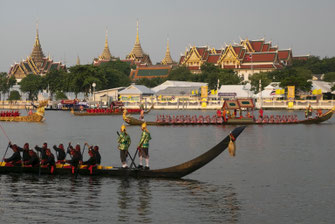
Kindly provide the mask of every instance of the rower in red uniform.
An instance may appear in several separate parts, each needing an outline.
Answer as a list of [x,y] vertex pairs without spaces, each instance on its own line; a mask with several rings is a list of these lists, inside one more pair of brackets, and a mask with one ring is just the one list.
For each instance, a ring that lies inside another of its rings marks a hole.
[[41,153],[41,157],[40,160],[41,158],[41,163],[45,162],[43,161],[47,159],[46,152],[47,148],[47,144],[45,141],[42,146],[43,147],[40,147],[36,145],[35,148],[36,151]]
[[66,155],[63,144],[59,144],[58,148],[55,144],[53,147],[53,148],[56,152],[57,158],[57,164],[63,164],[65,163],[65,159]]
[[30,158],[28,161],[24,162],[24,165],[28,167],[38,167],[40,165],[40,161],[36,153],[37,152],[32,151],[34,150],[29,150],[29,154]]

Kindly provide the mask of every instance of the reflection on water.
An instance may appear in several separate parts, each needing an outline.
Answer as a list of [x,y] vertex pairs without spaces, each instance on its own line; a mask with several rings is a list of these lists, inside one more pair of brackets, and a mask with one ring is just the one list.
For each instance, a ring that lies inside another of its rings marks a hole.
[[94,177],[87,177],[73,178],[38,176],[25,175],[21,176],[13,175],[1,175],[1,201],[0,205],[1,221],[22,223],[28,218],[33,222],[41,222],[64,223],[72,219],[71,223],[87,223],[91,222],[106,223],[155,223],[178,223],[182,222],[193,223],[234,223],[238,221],[241,204],[239,202],[232,186],[218,186],[191,180],[165,180],[143,179],[113,179]]

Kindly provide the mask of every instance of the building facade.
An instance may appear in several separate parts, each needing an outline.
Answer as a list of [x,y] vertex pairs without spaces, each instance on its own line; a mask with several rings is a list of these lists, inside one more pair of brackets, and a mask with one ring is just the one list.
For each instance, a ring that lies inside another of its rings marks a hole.
[[198,47],[194,46],[186,50],[185,54],[180,57],[179,64],[184,65],[190,69],[194,73],[201,73],[201,66],[205,63],[211,63],[224,69],[232,69],[237,72],[237,74],[245,80],[249,80],[250,76],[255,73],[273,71],[273,70],[282,68],[292,63],[292,49],[283,50],[279,50],[277,46],[272,46],[272,42],[267,42],[263,39],[257,40],[250,40],[246,39],[237,44],[232,44],[228,45],[223,49],[219,49],[210,48],[207,46]]

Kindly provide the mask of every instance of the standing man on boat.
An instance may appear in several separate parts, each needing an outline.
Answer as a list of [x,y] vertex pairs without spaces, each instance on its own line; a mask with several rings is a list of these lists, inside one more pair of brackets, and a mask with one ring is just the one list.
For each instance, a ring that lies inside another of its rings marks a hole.
[[121,133],[119,134],[118,141],[119,145],[118,148],[120,151],[120,157],[122,165],[122,168],[128,168],[127,162],[126,158],[127,160],[128,153],[128,149],[131,143],[131,139],[127,132],[126,131],[126,126],[123,124],[120,129]]
[[144,169],[149,170],[149,141],[151,140],[151,136],[147,128],[147,124],[144,122],[141,127],[142,131],[142,133],[140,141],[138,145],[137,150],[139,150],[139,164],[138,168],[143,168],[142,160],[144,156],[146,165]]

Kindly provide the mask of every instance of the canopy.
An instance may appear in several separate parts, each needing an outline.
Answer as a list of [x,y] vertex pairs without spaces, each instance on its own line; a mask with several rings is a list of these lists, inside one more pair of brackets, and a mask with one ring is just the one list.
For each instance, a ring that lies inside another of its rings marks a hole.
[[254,104],[252,99],[237,99],[233,100],[225,100],[223,106],[223,108],[228,109],[235,109],[250,108],[254,108]]

